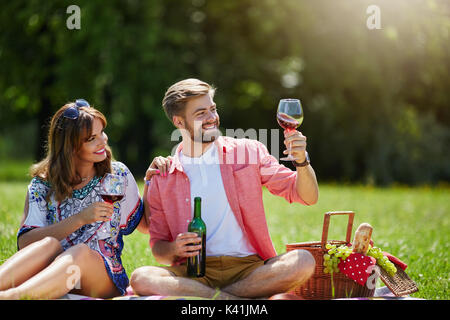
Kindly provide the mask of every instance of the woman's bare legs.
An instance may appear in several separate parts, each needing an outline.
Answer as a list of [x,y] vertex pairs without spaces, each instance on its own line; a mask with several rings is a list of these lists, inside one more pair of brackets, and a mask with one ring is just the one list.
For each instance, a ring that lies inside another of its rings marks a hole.
[[47,267],[17,287],[1,292],[0,293],[0,299],[18,299],[22,298],[41,299],[49,299],[58,298],[71,291],[75,293],[90,296],[108,298],[120,294],[108,275],[102,258],[100,254],[83,244],[79,244],[66,250],[62,253]]
[[63,251],[61,246],[58,240],[52,237],[46,237],[46,238],[31,244],[17,252],[4,263],[0,267],[0,291],[19,286],[21,284],[48,266]]

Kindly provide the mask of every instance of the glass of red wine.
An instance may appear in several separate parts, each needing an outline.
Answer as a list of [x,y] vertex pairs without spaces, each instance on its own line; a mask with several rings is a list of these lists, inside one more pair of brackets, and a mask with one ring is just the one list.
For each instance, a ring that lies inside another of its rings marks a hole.
[[[278,106],[277,113],[277,120],[280,126],[286,131],[291,131],[296,130],[296,128],[300,126],[303,120],[303,111],[301,103],[299,99],[281,99]],[[290,150],[288,156],[280,159],[286,161],[293,161],[297,160],[291,155]],[[291,147],[288,148],[291,149]]]
[[[107,173],[104,176],[101,181],[100,191],[99,193],[103,200],[108,203],[113,204],[116,202],[121,201],[125,195],[126,179],[124,176]],[[107,232],[105,224],[102,231]]]
[[125,178],[124,176],[106,173],[101,181],[101,187],[100,194],[104,201],[112,204],[115,202],[122,200],[125,194]]

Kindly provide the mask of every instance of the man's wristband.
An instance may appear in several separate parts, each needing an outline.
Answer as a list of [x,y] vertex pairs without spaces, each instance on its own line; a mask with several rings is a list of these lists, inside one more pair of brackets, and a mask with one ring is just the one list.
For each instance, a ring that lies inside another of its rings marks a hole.
[[295,167],[304,167],[310,164],[310,159],[308,153],[309,152],[305,152],[306,158],[305,156],[305,161],[301,163],[297,163],[294,159],[292,162]]

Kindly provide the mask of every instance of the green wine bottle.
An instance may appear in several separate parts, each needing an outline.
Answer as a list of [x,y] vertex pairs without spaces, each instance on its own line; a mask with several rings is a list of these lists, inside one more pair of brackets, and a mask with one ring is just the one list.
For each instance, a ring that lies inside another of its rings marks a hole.
[[194,216],[193,220],[189,223],[188,228],[188,232],[193,232],[197,233],[202,240],[201,244],[202,248],[196,256],[189,257],[187,263],[187,273],[189,277],[202,277],[205,275],[206,265],[206,226],[204,222],[201,218],[201,197],[194,197]]

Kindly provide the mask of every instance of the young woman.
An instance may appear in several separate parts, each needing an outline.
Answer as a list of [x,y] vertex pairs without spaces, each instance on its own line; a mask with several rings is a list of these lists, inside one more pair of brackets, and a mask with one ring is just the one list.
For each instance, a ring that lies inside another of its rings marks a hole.
[[[24,214],[24,220],[18,233],[18,252],[0,266],[0,299],[18,299],[22,298],[41,299],[58,298],[69,292],[96,297],[107,298],[124,294],[129,281],[121,260],[121,254],[123,247],[123,235],[129,235],[136,227],[142,232],[148,233],[148,229],[142,200],[135,179],[129,170],[123,163],[112,161],[111,151],[107,143],[108,138],[104,131],[107,122],[103,114],[89,105],[87,101],[80,99],[73,103],[66,104],[56,112],[51,121],[48,137],[47,155],[45,159],[31,167],[31,173],[33,178],[29,184]],[[101,178],[107,173],[114,173],[126,177],[126,193],[124,198],[113,205],[103,201],[99,195]],[[150,179],[153,174],[164,173],[169,160],[158,156],[151,164],[146,174],[146,179]],[[148,192],[146,183],[144,193]]]

